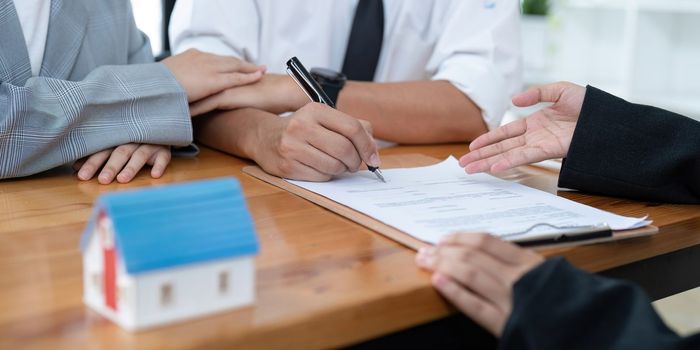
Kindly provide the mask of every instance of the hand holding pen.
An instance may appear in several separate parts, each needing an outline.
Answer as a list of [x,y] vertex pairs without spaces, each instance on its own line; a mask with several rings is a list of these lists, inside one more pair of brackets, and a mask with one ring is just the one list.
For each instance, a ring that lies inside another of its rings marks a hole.
[[[325,105],[332,108],[336,108],[334,104],[319,85],[312,77],[300,61],[295,56],[287,62],[287,72],[294,80],[309,98],[313,102]],[[383,182],[386,182],[379,168],[379,160],[376,152],[367,160],[365,160],[367,167],[370,172],[374,173],[377,178]]]

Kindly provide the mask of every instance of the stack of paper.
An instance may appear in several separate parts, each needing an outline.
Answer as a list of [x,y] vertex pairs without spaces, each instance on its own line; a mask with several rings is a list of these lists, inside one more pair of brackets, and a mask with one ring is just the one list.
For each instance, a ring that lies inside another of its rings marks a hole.
[[552,236],[554,232],[572,228],[605,225],[614,230],[634,229],[651,223],[643,218],[635,218],[620,216],[565,199],[539,190],[484,174],[467,175],[453,156],[440,163],[426,167],[382,170],[388,183],[379,182],[369,171],[343,175],[329,182],[320,183],[286,180],[291,183],[326,197],[396,228],[423,241],[437,243],[444,235],[457,232],[488,232],[509,240],[526,240]]

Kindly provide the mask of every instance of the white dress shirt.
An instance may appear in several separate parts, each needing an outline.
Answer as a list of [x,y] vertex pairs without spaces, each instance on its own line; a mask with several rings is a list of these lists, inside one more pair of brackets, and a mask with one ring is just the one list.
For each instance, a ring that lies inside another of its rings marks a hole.
[[[451,82],[480,107],[484,118],[490,128],[498,126],[509,104],[509,97],[520,89],[521,77],[519,18],[519,0],[384,0],[385,26],[382,49],[375,76],[375,82],[392,82],[418,80],[446,80]],[[265,0],[178,0],[171,20],[170,33],[172,51],[177,53],[193,48],[222,55],[232,55],[255,63],[267,65],[269,73],[284,73],[287,59],[296,55],[308,67],[322,67],[341,71],[358,0],[301,0],[287,1]]]
[[14,0],[14,4],[22,29],[27,49],[33,76],[38,76],[42,65],[46,42],[49,23],[51,0]]

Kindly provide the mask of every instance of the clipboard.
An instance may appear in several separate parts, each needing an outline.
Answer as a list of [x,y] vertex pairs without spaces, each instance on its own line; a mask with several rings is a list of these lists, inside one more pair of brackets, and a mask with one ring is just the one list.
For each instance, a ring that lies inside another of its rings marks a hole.
[[[246,174],[298,196],[327,209],[414,250],[431,245],[382,222],[323,196],[292,184],[281,178],[268,174],[257,166],[246,166],[241,170]],[[605,234],[582,235],[574,238],[542,241],[535,244],[526,244],[530,246],[536,245],[536,248],[561,247],[621,240],[652,235],[658,233],[658,227],[650,225],[636,229],[617,231]],[[441,162],[438,159],[421,154],[402,154],[400,155],[386,155],[382,157],[383,169],[428,166]]]

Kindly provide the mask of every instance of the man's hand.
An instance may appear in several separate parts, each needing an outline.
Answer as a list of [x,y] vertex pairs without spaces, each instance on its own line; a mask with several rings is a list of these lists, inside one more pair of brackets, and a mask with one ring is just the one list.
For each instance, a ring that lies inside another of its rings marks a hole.
[[116,178],[119,183],[126,183],[130,182],[146,164],[153,166],[150,173],[152,178],[160,178],[163,174],[171,159],[171,152],[169,146],[130,143],[98,152],[94,154],[86,159],[80,160],[73,165],[73,169],[78,170],[78,178],[81,180],[89,180],[102,168],[97,180],[101,184],[110,184]]
[[180,54],[166,58],[162,62],[173,74],[186,91],[188,96],[188,102],[195,102],[233,87],[250,84],[260,80],[266,68],[231,57],[220,56],[201,52],[195,49],[190,49]]
[[421,267],[433,272],[432,282],[439,292],[466,315],[499,338],[512,311],[513,293],[513,286],[525,273],[533,269],[544,261],[543,257],[530,250],[523,249],[488,234],[466,233],[448,236],[435,247],[421,249],[416,256],[416,263]]
[[526,107],[542,102],[550,102],[554,104],[527,117],[502,126],[479,137],[470,144],[470,152],[460,159],[460,164],[469,173],[474,173],[488,171],[496,173],[522,165],[533,163],[548,159],[565,157],[568,152],[571,141],[581,110],[585,93],[585,88],[571,83],[562,82],[531,88],[513,98],[515,106]]
[[200,115],[215,110],[230,110],[242,108],[254,108],[277,114],[295,111],[302,107],[309,102],[309,99],[304,93],[296,84],[291,77],[286,75],[270,74],[266,74],[256,83],[227,89],[193,104],[190,109],[193,116]]
[[329,107],[315,103],[309,103],[287,118],[274,116],[260,121],[257,126],[256,135],[248,153],[266,172],[285,178],[313,181],[326,181],[347,171],[354,172],[358,170],[363,162],[372,166],[380,166],[380,161],[369,123],[361,121]]

